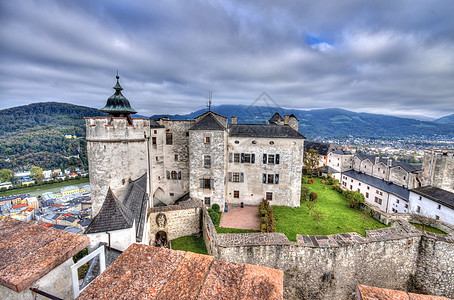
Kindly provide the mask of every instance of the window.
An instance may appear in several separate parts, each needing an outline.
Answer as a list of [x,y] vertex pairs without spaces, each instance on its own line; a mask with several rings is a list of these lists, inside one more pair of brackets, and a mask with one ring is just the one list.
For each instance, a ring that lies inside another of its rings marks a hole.
[[172,133],[166,133],[166,145],[171,145],[173,144],[173,140]]
[[381,199],[377,197],[376,196],[374,201],[380,205],[382,204],[382,199]]
[[405,204],[405,208],[409,209],[408,208],[408,204]]
[[244,163],[251,163],[251,154],[244,154]]
[[228,181],[231,182],[244,182],[244,173],[240,172],[229,172],[228,175]]
[[189,137],[189,132],[186,132],[186,136]]
[[378,171],[380,171],[380,168],[378,168]]
[[268,154],[264,153],[263,156],[263,164],[279,164],[280,159],[280,155],[278,154]]
[[201,178],[200,181],[200,187],[204,189],[213,189],[214,187],[214,180],[210,178]]
[[206,144],[209,144],[210,142],[210,137],[208,136],[206,136],[204,140]]
[[239,191],[234,191],[234,198],[239,198]]
[[403,176],[403,180],[406,180],[406,176]]
[[360,193],[360,189],[358,187],[357,192]]
[[440,218],[437,214],[436,216],[436,220],[440,220]]
[[417,211],[416,209],[417,213],[421,213],[421,207],[419,206],[417,206]]
[[268,201],[272,201],[273,197],[273,193],[271,192],[266,192],[266,200]]
[[175,154],[174,156],[174,160],[177,161],[178,161],[178,154]]
[[159,161],[159,157],[157,155],[156,157],[156,161]]
[[419,196],[419,200],[422,200],[422,196]]
[[367,186],[367,190],[371,189],[369,188],[371,187]]
[[209,155],[204,155],[203,158],[203,166],[206,168],[211,168],[211,156]]
[[205,205],[210,206],[211,204],[211,198],[209,197],[205,197],[204,200]]
[[361,182],[359,182],[358,185],[361,186]]
[[262,179],[262,183],[271,184],[278,184],[279,182],[279,174],[267,174],[263,173]]
[[393,208],[392,208],[392,211],[395,213],[399,212],[395,209]]
[[352,190],[352,185],[350,185],[350,190]]
[[170,196],[174,196],[174,193],[170,192],[169,194]]
[[441,205],[439,204],[437,208],[439,210],[441,210]]
[[238,153],[234,153],[234,161],[235,163],[239,163],[240,161],[240,154]]
[[383,171],[383,174],[385,174],[385,171]]
[[353,182],[353,179],[351,179],[351,182]]
[[396,198],[396,202],[398,205],[400,201],[397,199]]
[[171,174],[171,178],[172,180],[176,180],[177,178],[177,172],[176,171],[172,171]]
[[157,134],[157,130],[154,130],[154,134]]
[[152,145],[156,145],[157,144],[157,140],[156,137],[152,137]]
[[369,198],[369,194],[370,193],[366,192],[366,198]]

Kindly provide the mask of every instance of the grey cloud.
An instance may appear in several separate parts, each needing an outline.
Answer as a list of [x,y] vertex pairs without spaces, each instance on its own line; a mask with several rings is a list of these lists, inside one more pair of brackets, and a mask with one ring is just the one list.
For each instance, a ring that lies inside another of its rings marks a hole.
[[[358,111],[385,113],[423,114],[436,117],[453,113],[454,77],[454,19],[449,15],[454,9],[453,1],[424,2],[406,1],[287,1],[278,3],[274,1],[247,2],[241,1],[41,1],[26,0],[22,1],[2,1],[0,9],[0,62],[3,66],[0,70],[0,108],[38,101],[60,100],[82,105],[102,107],[112,91],[115,72],[119,69],[124,92],[134,107],[141,114],[189,112],[203,107],[212,85],[215,104],[246,104],[253,101],[262,91],[266,91],[282,106],[303,109],[337,107]],[[308,35],[321,40],[321,44],[309,45],[305,42]]]

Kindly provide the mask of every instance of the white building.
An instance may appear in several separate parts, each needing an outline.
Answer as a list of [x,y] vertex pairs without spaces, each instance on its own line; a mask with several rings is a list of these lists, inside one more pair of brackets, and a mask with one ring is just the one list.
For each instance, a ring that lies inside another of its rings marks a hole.
[[367,203],[386,213],[407,213],[410,211],[408,202],[409,196],[409,190],[405,188],[372,176],[351,170],[342,173],[342,185],[349,190],[359,192],[364,195],[366,204]]
[[409,198],[411,214],[412,213],[421,215],[448,223],[454,224],[454,193],[445,190],[430,186],[421,187],[411,190]]

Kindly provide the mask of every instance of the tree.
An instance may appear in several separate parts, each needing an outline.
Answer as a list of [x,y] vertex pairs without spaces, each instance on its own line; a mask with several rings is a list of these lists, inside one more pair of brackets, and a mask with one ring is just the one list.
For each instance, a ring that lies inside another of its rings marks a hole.
[[314,221],[315,223],[316,221],[317,227],[318,228],[320,227],[320,223],[323,221],[324,217],[323,213],[319,210],[317,209],[315,210],[314,210],[311,216]]
[[312,176],[314,173],[317,167],[319,162],[319,158],[318,151],[313,149],[309,149],[309,151],[305,152],[304,153],[303,159],[304,167],[305,168],[308,175]]
[[0,182],[7,182],[11,181],[12,176],[13,172],[11,170],[7,169],[3,169],[1,170],[0,171]]
[[318,198],[318,194],[315,192],[311,192],[309,196],[310,201],[316,201]]
[[37,181],[38,183],[42,183],[42,182],[44,178],[43,169],[39,167],[35,166],[30,169],[30,173],[31,177]]

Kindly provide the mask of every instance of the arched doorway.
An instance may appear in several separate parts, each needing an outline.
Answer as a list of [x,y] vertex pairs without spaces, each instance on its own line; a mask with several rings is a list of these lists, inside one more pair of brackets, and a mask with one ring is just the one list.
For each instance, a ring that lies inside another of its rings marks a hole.
[[156,233],[155,246],[160,247],[164,247],[169,248],[169,245],[167,237],[167,233],[164,231],[160,231]]

